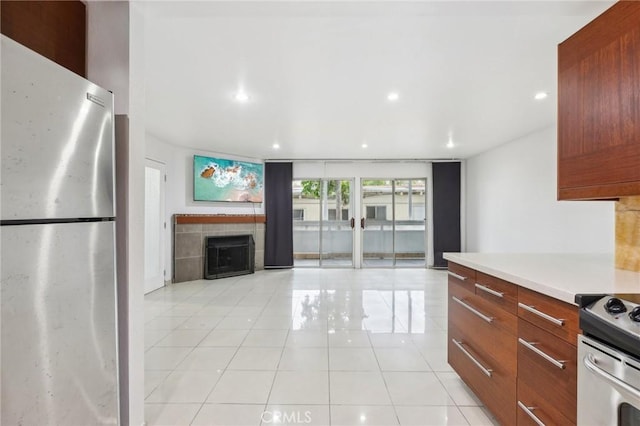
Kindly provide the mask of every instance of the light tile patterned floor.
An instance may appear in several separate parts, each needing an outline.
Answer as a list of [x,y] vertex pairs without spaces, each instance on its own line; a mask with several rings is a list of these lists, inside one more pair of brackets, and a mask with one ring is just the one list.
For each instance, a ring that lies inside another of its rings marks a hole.
[[419,269],[295,269],[290,270],[261,271],[254,274],[212,281],[202,280],[168,286],[145,296],[145,416],[148,425],[307,425],[336,426],[369,425],[496,425],[473,394],[446,363],[446,274],[442,271]]

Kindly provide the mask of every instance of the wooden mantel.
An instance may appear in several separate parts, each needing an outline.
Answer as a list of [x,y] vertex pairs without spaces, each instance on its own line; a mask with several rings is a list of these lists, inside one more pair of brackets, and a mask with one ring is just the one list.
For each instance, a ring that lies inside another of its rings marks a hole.
[[241,215],[235,214],[215,214],[211,215],[193,214],[176,214],[174,217],[175,224],[223,224],[246,223],[266,223],[266,216],[263,214],[252,215],[254,214]]

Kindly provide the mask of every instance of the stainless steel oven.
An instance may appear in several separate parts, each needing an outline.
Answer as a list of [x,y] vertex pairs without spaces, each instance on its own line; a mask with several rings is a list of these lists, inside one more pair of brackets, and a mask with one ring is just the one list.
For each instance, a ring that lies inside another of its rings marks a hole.
[[584,336],[579,336],[578,349],[578,410],[577,415],[578,425],[612,425],[621,426],[640,425],[640,361],[597,341]]
[[616,297],[606,296],[582,309],[580,313],[580,324],[584,334],[578,337],[578,364],[577,423],[581,426],[597,425],[628,426],[640,426],[640,305]]

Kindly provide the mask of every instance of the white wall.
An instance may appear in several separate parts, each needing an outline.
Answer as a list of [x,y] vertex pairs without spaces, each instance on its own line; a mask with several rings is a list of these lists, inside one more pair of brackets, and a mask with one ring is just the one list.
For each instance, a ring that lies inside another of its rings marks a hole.
[[123,183],[126,194],[126,230],[127,284],[118,286],[120,291],[124,287],[128,289],[125,299],[128,303],[128,371],[127,383],[128,391],[127,417],[130,425],[142,425],[144,421],[144,315],[143,292],[144,276],[143,272],[144,258],[143,232],[144,228],[144,135],[145,123],[144,62],[144,2],[130,2],[110,1],[106,2],[87,2],[87,57],[88,79],[114,92],[115,113],[129,116],[128,151],[118,153],[118,159],[126,158],[127,180]]
[[145,138],[146,126],[145,67],[144,63],[145,53],[145,2],[127,2],[130,10],[129,60],[130,64],[129,79],[129,187],[128,201],[129,217],[128,223],[129,251],[129,333],[130,348],[129,373],[131,378],[130,385],[130,425],[140,425],[144,423],[144,261],[144,230],[145,158]]
[[114,96],[114,106],[115,114],[129,114],[129,40],[129,6],[127,2],[115,1],[85,1],[87,8],[87,76],[89,80],[113,92]]
[[166,279],[169,280],[173,276],[172,253],[172,247],[173,243],[172,232],[173,215],[178,214],[264,214],[264,204],[217,202],[209,202],[193,201],[193,155],[199,155],[224,158],[236,160],[262,163],[260,159],[232,156],[211,151],[195,150],[174,145],[147,133],[146,138],[146,157],[165,164],[167,176],[167,180],[165,197],[167,230],[164,237],[165,245],[165,259]]
[[470,252],[541,252],[612,253],[614,249],[614,203],[605,201],[557,201],[556,194],[557,165],[556,127],[552,126],[523,138],[501,146],[466,160],[466,250]]

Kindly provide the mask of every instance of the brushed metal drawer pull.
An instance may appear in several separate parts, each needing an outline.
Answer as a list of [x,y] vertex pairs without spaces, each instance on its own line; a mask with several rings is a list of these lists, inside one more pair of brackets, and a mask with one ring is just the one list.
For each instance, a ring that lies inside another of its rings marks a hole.
[[449,275],[462,281],[466,281],[468,277],[463,276],[458,274],[451,271],[448,271],[448,275]]
[[452,339],[452,341],[463,353],[465,355],[488,377],[492,377],[492,369],[489,369],[485,367],[476,359],[471,354],[468,350],[464,348],[463,343],[454,339]]
[[552,357],[534,346],[538,343],[532,342],[528,342],[521,338],[518,338],[519,343],[538,355],[555,366],[561,369],[565,369],[566,367],[564,363],[568,361],[557,360]]
[[538,426],[545,426],[545,422],[544,424],[533,412],[536,408],[537,407],[527,407],[525,404],[518,400],[517,404]]
[[486,315],[482,313],[476,309],[458,298],[452,295],[452,299],[459,304],[488,323],[492,322],[494,318]]
[[558,319],[538,310],[533,306],[529,306],[520,302],[519,301],[518,306],[554,324],[560,326],[564,326],[564,319]]
[[501,298],[505,297],[503,292],[499,292],[488,287],[480,284],[479,283],[475,283],[475,287],[478,289],[497,297]]

